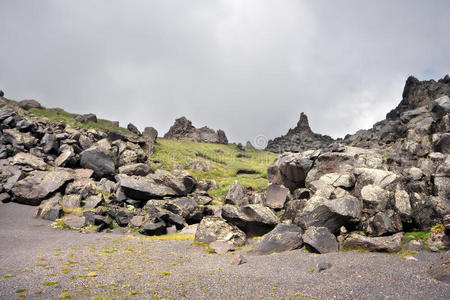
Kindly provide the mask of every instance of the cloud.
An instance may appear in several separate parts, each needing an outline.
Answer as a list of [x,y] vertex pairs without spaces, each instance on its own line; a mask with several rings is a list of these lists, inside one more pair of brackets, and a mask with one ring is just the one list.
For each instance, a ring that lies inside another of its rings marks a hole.
[[398,104],[406,77],[412,74],[422,79],[443,77],[450,70],[448,29],[450,25],[450,5],[448,1],[279,1],[248,0],[198,1],[14,1],[1,1],[0,38],[0,85],[8,97],[17,99],[36,98],[47,107],[61,107],[69,111],[83,113],[94,112],[101,117],[120,121],[122,125],[132,122],[139,127],[155,126],[163,135],[178,116],[186,115],[196,125],[224,129],[230,140],[244,142],[260,134],[273,138],[282,134],[297,123],[300,112],[307,112],[314,131],[338,137],[370,126]]

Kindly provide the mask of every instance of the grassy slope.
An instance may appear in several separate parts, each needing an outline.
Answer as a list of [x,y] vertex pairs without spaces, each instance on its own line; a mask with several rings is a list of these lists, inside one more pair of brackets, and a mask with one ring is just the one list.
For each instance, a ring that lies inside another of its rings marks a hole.
[[[222,199],[230,186],[235,180],[239,180],[242,185],[258,190],[266,187],[268,183],[267,176],[267,167],[272,164],[277,155],[270,152],[259,150],[246,148],[244,153],[238,150],[235,145],[231,144],[227,145],[203,143],[198,143],[187,141],[178,141],[158,138],[154,153],[150,158],[154,168],[162,168],[170,171],[173,167],[174,162],[190,172],[197,180],[206,179],[215,179],[219,187],[218,190],[212,191],[211,194]],[[190,164],[194,161],[200,159],[205,159],[210,164],[210,170],[203,173],[198,173],[191,170]],[[256,174],[236,174],[240,170],[252,171]],[[238,154],[244,154],[246,157],[238,157]],[[219,152],[214,150],[220,150]]]
[[[247,148],[244,153],[238,150],[235,145],[231,144],[227,145],[203,143],[198,143],[187,141],[178,141],[159,138],[155,147],[154,154],[151,155],[150,160],[154,169],[161,168],[171,171],[174,164],[178,164],[192,174],[197,180],[206,179],[215,179],[219,187],[218,190],[212,191],[211,195],[218,197],[223,199],[230,186],[235,180],[239,180],[243,186],[250,187],[255,190],[259,190],[266,187],[268,183],[267,176],[267,168],[273,162],[277,155],[270,152]],[[79,122],[74,119],[76,115],[57,108],[51,109],[42,108],[38,109],[31,109],[30,112],[35,115],[40,117],[44,117],[54,122],[63,122],[75,128],[90,128],[108,131],[120,131],[126,133],[130,133],[127,129],[120,127],[113,126],[111,122],[107,120],[98,119],[97,123],[91,122],[84,124]],[[198,173],[192,170],[190,164],[199,159],[206,160],[210,166],[210,170],[203,173]],[[245,170],[254,172],[256,174],[236,174],[240,170]],[[244,157],[238,157],[238,154],[244,154]]]

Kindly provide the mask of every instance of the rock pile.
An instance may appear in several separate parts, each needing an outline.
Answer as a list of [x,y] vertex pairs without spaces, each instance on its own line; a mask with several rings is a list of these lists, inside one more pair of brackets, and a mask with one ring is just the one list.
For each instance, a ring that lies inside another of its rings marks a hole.
[[308,117],[302,112],[300,116],[300,119],[295,128],[289,130],[287,134],[269,141],[266,150],[276,153],[291,152],[301,152],[306,150],[317,149],[323,149],[327,148],[330,144],[334,142],[332,138],[326,135],[323,135],[312,132],[312,131],[309,125]]
[[192,125],[192,122],[185,117],[180,117],[182,118],[178,118],[169,130],[164,136],[164,138],[179,140],[187,140],[195,142],[216,143],[223,144],[227,144],[228,142],[227,138],[224,131],[222,130],[215,131],[207,127],[197,128]]

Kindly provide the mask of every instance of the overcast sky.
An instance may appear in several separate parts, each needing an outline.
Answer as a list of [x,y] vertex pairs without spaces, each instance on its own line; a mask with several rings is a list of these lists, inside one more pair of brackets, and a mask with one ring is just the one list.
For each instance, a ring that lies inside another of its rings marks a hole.
[[172,0],[150,1],[38,1],[0,0],[0,87],[8,98],[20,100],[34,98],[47,107],[60,107],[70,112],[83,113],[94,112],[100,117],[118,121],[125,126],[131,121],[141,129],[146,126],[154,126],[162,136],[176,118],[185,115],[198,127],[206,125],[215,129],[224,129],[231,141],[244,142],[262,134],[270,138],[280,136],[296,125],[302,110],[308,115],[313,131],[338,137],[372,125],[398,104],[407,76],[413,75],[421,79],[438,79],[450,72],[450,1],[366,1],[232,0],[214,1]]

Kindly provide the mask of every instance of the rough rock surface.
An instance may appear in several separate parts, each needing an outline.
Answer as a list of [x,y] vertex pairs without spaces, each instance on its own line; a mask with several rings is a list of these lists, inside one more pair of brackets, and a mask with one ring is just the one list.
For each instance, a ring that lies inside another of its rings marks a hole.
[[303,242],[302,238],[303,230],[299,227],[295,225],[278,224],[274,229],[262,237],[260,241],[253,248],[250,253],[258,255],[264,255],[274,253],[281,252],[298,249],[302,246]]
[[204,217],[200,223],[195,234],[195,241],[209,244],[215,241],[219,240],[232,243],[234,245],[239,247],[245,244],[247,240],[245,233],[235,226],[227,223],[226,221],[220,218],[214,217]]
[[216,131],[207,127],[197,128],[193,126],[191,121],[184,117],[175,120],[175,122],[169,130],[164,136],[164,138],[179,140],[188,140],[196,142],[216,143],[223,144],[227,144],[228,142],[224,131],[220,130]]
[[303,235],[303,242],[307,245],[312,248],[316,251],[320,253],[324,253],[337,252],[338,250],[338,243],[335,237],[327,228],[323,227],[309,227]]
[[379,237],[367,237],[362,235],[355,232],[355,233],[350,234],[350,236],[346,238],[343,244],[343,247],[351,249],[358,249],[362,248],[370,251],[385,252],[396,252],[401,250],[402,244],[405,240],[404,233],[397,233],[391,236]]

